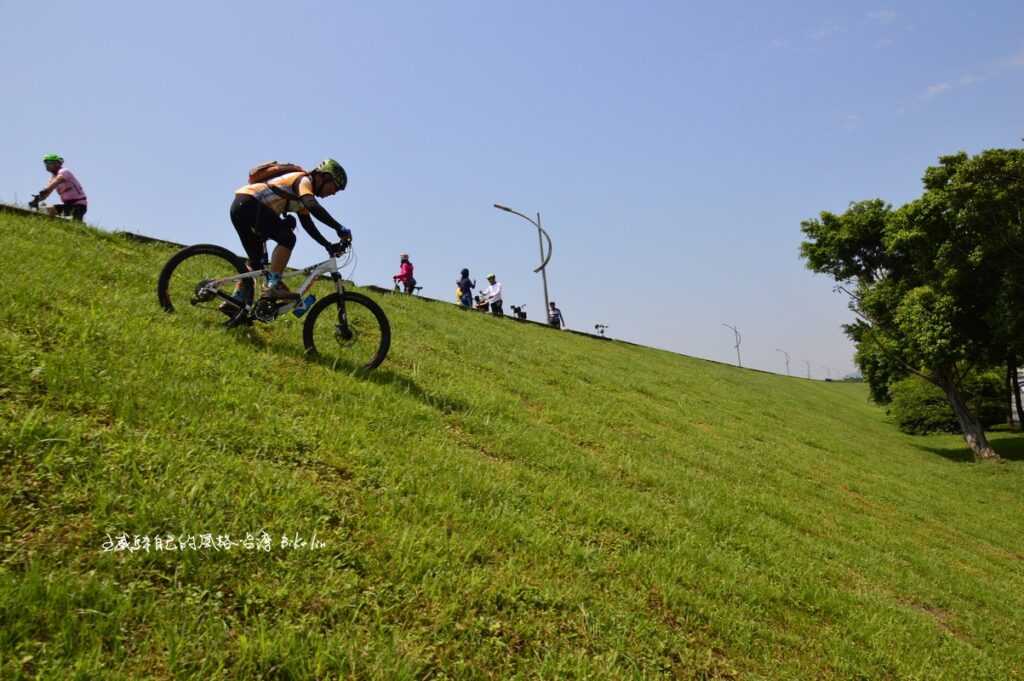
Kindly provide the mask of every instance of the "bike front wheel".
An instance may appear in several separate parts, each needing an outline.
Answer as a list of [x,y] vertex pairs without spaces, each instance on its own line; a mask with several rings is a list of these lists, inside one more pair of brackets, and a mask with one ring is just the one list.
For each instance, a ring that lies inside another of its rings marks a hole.
[[334,292],[317,301],[307,314],[303,329],[303,339],[307,354],[334,368],[359,369],[369,370],[378,367],[386,356],[390,346],[390,325],[383,311],[376,302],[364,295],[347,291],[343,295]]
[[163,268],[158,278],[157,291],[159,302],[164,311],[177,313],[202,321],[228,322],[241,316],[244,304],[253,301],[253,279],[248,279],[225,282],[219,281],[248,271],[243,260],[227,249],[216,245],[201,244],[184,248],[173,255]]

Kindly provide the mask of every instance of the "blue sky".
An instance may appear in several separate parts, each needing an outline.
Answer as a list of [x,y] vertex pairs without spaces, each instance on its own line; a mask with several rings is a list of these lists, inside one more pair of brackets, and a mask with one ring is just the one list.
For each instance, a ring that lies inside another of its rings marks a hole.
[[[791,354],[793,374],[842,374],[852,370],[852,348],[839,327],[851,317],[829,279],[807,272],[798,256],[799,222],[823,210],[842,211],[850,201],[878,197],[900,204],[919,195],[922,171],[942,153],[1019,145],[1024,128],[1024,3],[708,3],[390,2],[362,3],[33,3],[0,1],[6,106],[0,117],[0,200],[25,199],[47,181],[40,157],[61,152],[90,195],[89,220],[107,229],[129,229],[181,242],[211,242],[238,247],[227,209],[249,166],[272,157],[311,165],[329,154],[349,170],[350,187],[324,205],[356,234],[358,283],[389,283],[401,251],[411,252],[425,294],[450,300],[458,270],[468,266],[477,277],[494,270],[506,286],[506,305],[525,303],[532,319],[544,308],[535,231],[525,221],[492,208],[497,201],[542,218],[555,243],[548,284],[571,326],[585,331],[605,322],[613,336],[700,357],[735,362],[730,323],[741,329],[744,365],[784,373],[783,348]],[[321,259],[319,248],[301,232],[293,265]]]

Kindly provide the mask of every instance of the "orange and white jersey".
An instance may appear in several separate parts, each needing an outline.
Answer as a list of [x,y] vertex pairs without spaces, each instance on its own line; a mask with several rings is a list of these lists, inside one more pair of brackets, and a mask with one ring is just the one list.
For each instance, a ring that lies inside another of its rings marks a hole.
[[308,214],[308,210],[297,200],[289,200],[275,192],[270,185],[287,194],[294,194],[301,198],[307,195],[315,196],[310,175],[299,172],[291,172],[263,182],[246,185],[236,190],[235,194],[244,194],[252,196],[279,215],[285,212],[295,212],[301,214]]

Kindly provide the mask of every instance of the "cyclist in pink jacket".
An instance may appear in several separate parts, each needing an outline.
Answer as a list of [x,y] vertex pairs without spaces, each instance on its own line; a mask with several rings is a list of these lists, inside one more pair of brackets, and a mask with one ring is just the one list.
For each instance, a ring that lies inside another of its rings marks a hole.
[[397,287],[398,283],[402,284],[405,293],[413,293],[415,289],[416,281],[413,275],[414,268],[407,253],[400,253],[400,272],[392,277]]
[[47,154],[43,159],[46,170],[51,173],[51,179],[45,188],[35,195],[28,205],[33,208],[37,208],[39,203],[55,190],[60,196],[62,203],[55,206],[56,214],[72,217],[75,221],[82,221],[87,210],[87,197],[80,183],[70,170],[63,168],[64,159],[56,154]]

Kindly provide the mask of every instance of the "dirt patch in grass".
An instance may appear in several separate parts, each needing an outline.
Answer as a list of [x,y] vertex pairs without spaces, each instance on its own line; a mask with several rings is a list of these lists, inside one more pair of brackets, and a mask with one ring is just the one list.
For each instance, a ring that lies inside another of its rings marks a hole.
[[915,611],[926,615],[935,622],[938,627],[961,641],[968,641],[969,637],[964,631],[955,626],[955,619],[952,613],[946,610],[933,606],[914,602],[904,601],[904,605]]

